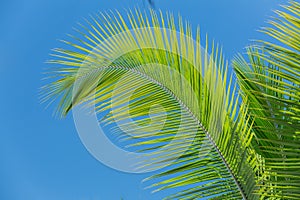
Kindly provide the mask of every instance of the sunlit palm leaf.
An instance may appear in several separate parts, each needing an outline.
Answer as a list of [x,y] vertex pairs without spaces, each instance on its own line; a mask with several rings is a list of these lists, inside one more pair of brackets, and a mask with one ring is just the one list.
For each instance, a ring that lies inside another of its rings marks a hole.
[[[83,26],[82,39],[76,39],[75,43],[66,42],[72,50],[54,49],[56,59],[50,63],[62,65],[48,75],[55,80],[44,88],[46,101],[62,96],[59,106],[59,112],[65,115],[75,106],[84,102],[96,105],[96,112],[103,115],[99,122],[107,126],[120,125],[111,131],[119,134],[124,139],[129,141],[131,145],[146,151],[168,146],[164,152],[156,155],[154,151],[149,163],[137,163],[139,167],[157,167],[164,166],[170,159],[177,158],[171,167],[166,171],[148,178],[158,181],[153,185],[157,191],[170,188],[178,188],[179,192],[168,198],[196,199],[202,197],[228,199],[256,199],[273,189],[273,184],[268,182],[269,173],[264,167],[264,159],[256,153],[252,146],[253,133],[251,128],[253,120],[248,115],[247,100],[240,101],[239,97],[234,95],[239,93],[232,81],[232,76],[228,74],[228,68],[217,48],[212,44],[210,57],[207,53],[209,44],[206,40],[206,50],[200,48],[200,34],[198,29],[195,44],[192,39],[192,31],[188,24],[179,19],[179,26],[175,27],[175,19],[170,15],[166,15],[166,22],[163,15],[152,11],[148,14],[138,12],[129,12],[128,17],[124,19],[119,13],[101,14],[87,23],[89,28]],[[149,109],[158,104],[163,107],[163,111],[159,109],[152,109],[153,118],[149,119]],[[161,123],[165,116],[167,121],[160,130]],[[108,42],[101,42],[111,36],[115,36]],[[129,102],[129,115],[126,106]],[[128,122],[128,117],[134,120]],[[167,145],[172,140],[172,145]],[[178,29],[179,34],[174,31]]]

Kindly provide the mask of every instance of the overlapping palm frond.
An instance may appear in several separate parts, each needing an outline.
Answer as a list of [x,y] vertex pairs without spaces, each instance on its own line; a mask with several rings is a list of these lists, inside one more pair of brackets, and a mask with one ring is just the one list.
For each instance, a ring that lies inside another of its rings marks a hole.
[[265,196],[287,199],[300,199],[300,97],[300,4],[292,0],[288,6],[284,6],[285,11],[276,11],[278,17],[269,22],[270,27],[262,29],[262,32],[272,37],[277,42],[257,41],[256,45],[248,48],[247,52],[248,56],[248,62],[241,57],[237,58],[234,62],[234,66],[243,92],[249,101],[249,114],[254,117],[254,124],[253,129],[255,133],[255,139],[252,144],[256,146],[257,151],[265,158],[267,169],[272,174],[269,181],[273,183],[273,190]]

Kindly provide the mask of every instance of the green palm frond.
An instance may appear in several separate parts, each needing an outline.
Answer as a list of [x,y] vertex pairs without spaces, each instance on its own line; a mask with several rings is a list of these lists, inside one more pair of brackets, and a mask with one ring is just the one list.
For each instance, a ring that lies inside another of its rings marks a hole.
[[285,11],[276,11],[278,17],[269,22],[270,27],[262,29],[262,32],[272,37],[277,42],[258,41],[257,45],[248,48],[247,52],[249,60],[248,62],[241,57],[237,58],[234,62],[234,66],[243,92],[249,101],[249,114],[255,118],[253,129],[255,132],[255,140],[253,144],[257,145],[257,150],[265,159],[267,170],[273,174],[270,181],[274,184],[274,188],[277,192],[272,191],[268,196],[282,197],[284,199],[300,199],[300,97],[300,4],[295,1],[291,1],[289,6],[284,6]]
[[[144,152],[150,152],[149,162],[137,163],[137,168],[157,168],[168,165],[170,160],[177,159],[168,169],[147,179],[155,182],[152,186],[157,191],[177,187],[179,192],[167,198],[194,199],[200,198],[223,199],[263,199],[279,188],[282,188],[280,173],[272,168],[272,161],[265,166],[264,149],[256,153],[257,144],[253,140],[254,136],[262,140],[270,150],[277,136],[275,131],[269,138],[262,125],[274,126],[272,122],[267,123],[268,110],[265,109],[265,99],[256,98],[253,94],[245,93],[242,99],[236,94],[240,93],[233,81],[233,76],[228,74],[228,65],[225,61],[219,48],[215,45],[209,46],[207,38],[205,49],[201,49],[199,28],[196,34],[196,42],[193,41],[193,32],[189,24],[184,22],[179,18],[177,27],[174,18],[171,14],[164,15],[153,11],[144,14],[137,10],[128,12],[127,17],[122,17],[118,12],[98,15],[87,22],[87,26],[82,26],[81,38],[73,37],[74,42],[64,41],[70,49],[54,49],[54,59],[49,62],[59,66],[48,74],[52,81],[44,87],[44,101],[51,101],[60,97],[58,112],[65,116],[75,106],[85,103],[95,106],[96,112],[102,116],[99,123],[112,128],[112,132],[118,134],[125,141],[129,141],[130,145]],[[257,87],[248,78],[242,84]],[[273,194],[274,199],[281,196],[288,196],[285,192]],[[257,103],[248,105],[247,99],[262,103],[261,108]],[[273,183],[274,176],[278,182]],[[151,151],[162,148],[162,151]],[[252,130],[253,122],[256,127]],[[211,49],[211,54],[206,53]],[[281,120],[285,123],[285,118]]]

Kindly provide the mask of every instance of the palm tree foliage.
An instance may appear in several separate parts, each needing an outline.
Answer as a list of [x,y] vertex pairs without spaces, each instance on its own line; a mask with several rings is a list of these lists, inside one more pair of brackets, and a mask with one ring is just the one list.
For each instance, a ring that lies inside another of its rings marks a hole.
[[[300,90],[300,4],[297,2],[291,2],[289,6],[283,6],[287,11],[276,11],[278,17],[268,23],[272,26],[266,28],[262,28],[262,32],[272,37],[277,42],[257,41],[256,45],[248,48],[247,53],[249,62],[247,63],[245,59],[239,56],[233,63],[242,90],[244,95],[249,101],[249,105],[248,112],[254,119],[253,131],[255,132],[255,139],[253,143],[257,152],[264,157],[268,171],[272,174],[269,181],[272,182],[273,187],[279,197],[300,199],[300,147]],[[273,191],[266,196],[274,196]]]
[[[201,48],[200,30],[198,28],[193,42],[193,32],[189,24],[180,18],[176,21],[172,15],[153,12],[144,13],[137,10],[129,11],[125,18],[119,12],[102,13],[90,19],[79,33],[81,38],[73,37],[73,42],[63,41],[70,47],[66,49],[54,49],[54,59],[49,62],[59,66],[48,73],[52,81],[43,88],[45,101],[52,101],[60,96],[58,112],[65,116],[74,106],[87,102],[95,107],[95,111],[102,115],[99,123],[113,127],[112,131],[142,151],[149,152],[153,155],[148,163],[140,163],[139,167],[158,167],[168,165],[169,160],[176,159],[166,170],[148,178],[156,191],[177,187],[177,192],[165,199],[196,199],[200,198],[223,199],[300,199],[300,166],[299,162],[300,148],[300,87],[299,83],[300,3],[291,2],[289,6],[285,6],[286,12],[277,11],[278,17],[270,23],[274,28],[266,28],[262,31],[284,44],[280,45],[258,40],[256,45],[248,48],[248,60],[240,56],[232,62],[238,79],[237,84],[218,46],[205,40],[205,49]],[[152,150],[168,146],[162,154]],[[118,128],[115,124],[121,124],[126,130]],[[129,112],[124,108],[129,102]],[[150,120],[149,113],[154,114]],[[128,116],[134,120],[128,121]]]

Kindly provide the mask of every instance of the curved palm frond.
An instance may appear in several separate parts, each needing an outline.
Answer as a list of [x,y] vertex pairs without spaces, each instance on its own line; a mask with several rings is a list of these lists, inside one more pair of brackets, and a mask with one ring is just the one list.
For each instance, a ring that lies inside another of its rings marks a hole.
[[[241,100],[234,95],[240,93],[233,83],[232,76],[228,74],[228,67],[217,47],[212,45],[211,56],[207,54],[209,44],[206,40],[206,49],[202,49],[200,45],[200,32],[198,28],[195,43],[192,39],[192,31],[188,23],[184,23],[179,19],[179,27],[176,27],[174,17],[168,13],[165,20],[163,14],[158,15],[152,10],[149,15],[136,10],[134,14],[130,11],[127,18],[123,18],[119,13],[101,14],[87,23],[89,27],[81,26],[85,32],[79,31],[83,39],[75,38],[76,42],[66,42],[72,50],[54,49],[56,59],[49,62],[58,65],[63,65],[52,71],[49,76],[53,81],[43,88],[45,92],[44,101],[51,101],[61,96],[58,110],[64,115],[77,105],[86,102],[95,106],[96,112],[104,114],[100,121],[103,125],[112,126],[119,125],[111,131],[119,134],[133,145],[147,151],[165,147],[165,151],[157,153],[154,151],[148,163],[140,163],[139,167],[156,167],[165,166],[170,160],[177,158],[171,167],[163,172],[148,178],[158,180],[152,185],[157,191],[170,188],[179,188],[179,192],[168,198],[194,199],[203,197],[214,199],[257,199],[274,189],[273,184],[269,182],[270,172],[264,168],[264,158],[258,155],[253,148],[252,118],[247,115],[248,111],[247,100]],[[149,109],[154,117],[149,119]],[[164,107],[156,109],[155,104]]]
[[300,199],[300,97],[300,4],[295,1],[291,1],[289,6],[284,6],[285,11],[276,11],[278,17],[268,23],[272,26],[262,29],[262,32],[270,36],[277,41],[273,43],[266,41],[258,41],[256,46],[249,47],[247,51],[249,62],[241,57],[237,58],[234,62],[234,66],[243,92],[249,101],[249,114],[255,118],[253,129],[255,132],[255,139],[252,144],[257,145],[257,151],[265,158],[266,168],[271,174],[271,180],[274,190],[266,196],[275,197],[286,199]]

